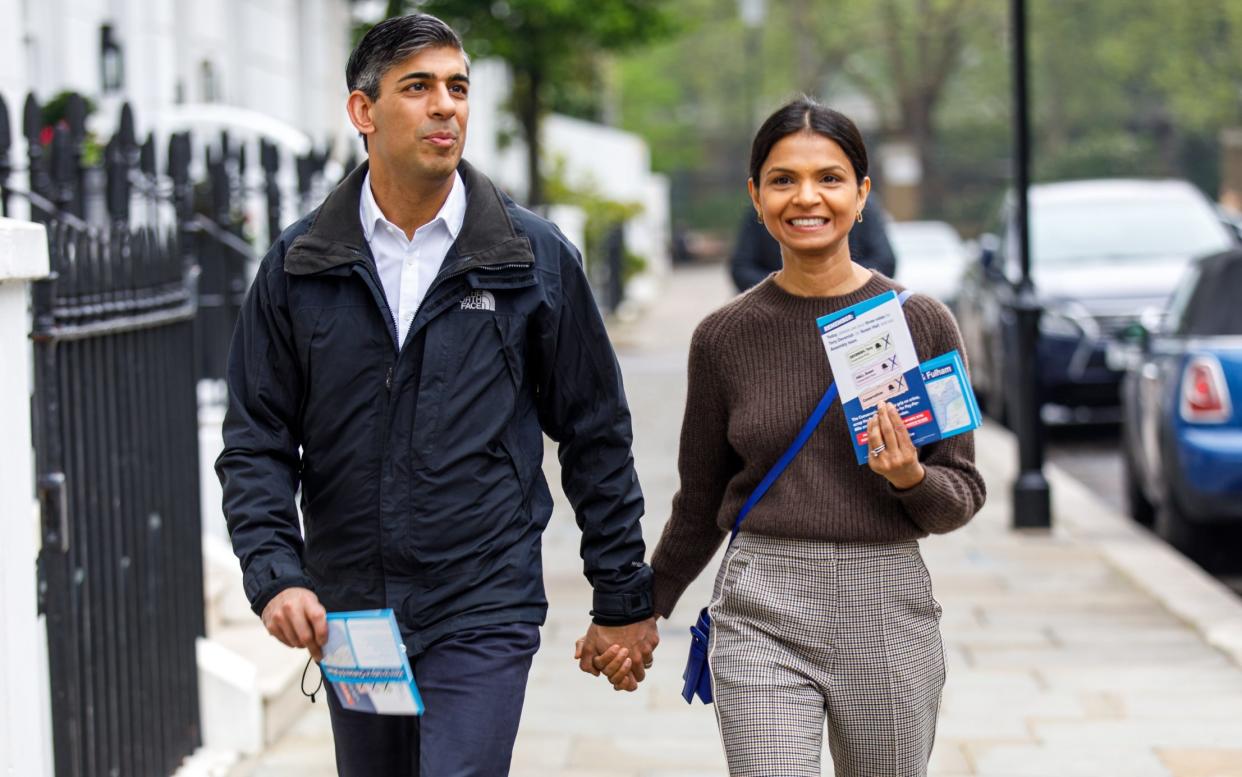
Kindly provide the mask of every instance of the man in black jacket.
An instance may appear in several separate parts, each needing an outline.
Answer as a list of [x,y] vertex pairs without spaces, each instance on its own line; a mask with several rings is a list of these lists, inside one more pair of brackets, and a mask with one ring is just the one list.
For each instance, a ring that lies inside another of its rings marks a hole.
[[[626,688],[642,680],[657,640],[641,527],[643,500],[632,462],[630,418],[618,366],[574,248],[552,224],[517,206],[461,158],[468,116],[469,65],[456,32],[434,17],[418,14],[383,21],[362,38],[347,67],[349,117],[367,144],[369,161],[350,174],[319,208],[285,231],[263,260],[240,316],[228,361],[229,405],[217,471],[223,484],[225,513],[251,605],[274,636],[319,658],[326,635],[325,611],[393,608],[427,711],[420,719],[350,712],[328,693],[340,774],[451,777],[507,774],[528,672],[546,612],[539,542],[553,505],[541,469],[544,432],[558,442],[563,484],[581,528],[585,574],[594,588],[593,619],[579,649],[589,672],[614,644],[626,650],[633,666]],[[300,485],[302,532],[293,499]]]
[[[730,260],[731,276],[738,291],[742,292],[757,284],[773,272],[781,269],[782,263],[779,244],[755,217],[753,208],[748,208],[741,224]],[[862,212],[863,220],[851,229],[848,239],[852,259],[863,266],[877,271],[891,278],[895,274],[896,258],[889,242],[885,227],[887,217],[874,192],[866,201]]]

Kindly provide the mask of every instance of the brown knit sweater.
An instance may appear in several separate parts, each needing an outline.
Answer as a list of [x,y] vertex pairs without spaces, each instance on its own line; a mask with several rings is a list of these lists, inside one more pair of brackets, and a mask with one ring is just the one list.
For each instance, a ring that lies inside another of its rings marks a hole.
[[[653,556],[655,611],[668,617],[683,592],[713,556],[749,495],[793,440],[833,378],[815,322],[818,317],[901,286],[874,272],[872,279],[856,292],[836,297],[798,297],[785,291],[770,277],[708,317],[697,327],[690,346],[687,401],[679,450],[680,489],[673,499],[672,513]],[[985,485],[974,465],[974,435],[966,433],[919,449],[926,475],[921,484],[900,492],[866,466],[857,464],[839,400],[830,409],[803,449],[744,520],[744,531],[783,538],[854,542],[896,542],[947,532],[965,524],[983,506]],[[920,361],[962,346],[956,324],[947,308],[929,296],[911,295],[903,308]]]

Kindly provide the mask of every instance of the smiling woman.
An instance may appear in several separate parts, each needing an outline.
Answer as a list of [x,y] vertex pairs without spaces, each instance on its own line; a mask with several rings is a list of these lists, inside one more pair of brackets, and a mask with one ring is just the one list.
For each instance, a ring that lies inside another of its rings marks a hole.
[[[708,646],[712,690],[731,775],[819,775],[822,733],[827,722],[834,774],[845,777],[881,774],[926,775],[945,675],[936,604],[916,540],[965,525],[982,505],[985,487],[973,463],[973,439],[969,433],[916,449],[892,406],[881,407],[870,431],[872,451],[867,467],[859,467],[841,405],[834,401],[805,439],[798,432],[832,379],[814,320],[824,315],[901,287],[852,261],[847,238],[870,193],[865,147],[853,123],[841,114],[803,98],[778,110],[762,125],[753,143],[748,187],[757,216],[781,246],[782,268],[700,323],[691,342],[686,406],[679,459],[680,487],[653,560],[655,611],[666,617],[744,512],[745,518],[716,579]],[[942,303],[916,293],[903,308],[920,361],[961,347],[952,318]],[[791,459],[785,453],[795,436],[805,442]],[[787,465],[774,483],[770,473],[778,460]]]

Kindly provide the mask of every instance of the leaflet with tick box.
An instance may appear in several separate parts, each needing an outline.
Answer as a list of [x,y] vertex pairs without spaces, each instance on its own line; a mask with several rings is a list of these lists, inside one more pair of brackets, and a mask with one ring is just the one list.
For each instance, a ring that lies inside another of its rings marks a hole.
[[891,291],[817,319],[817,324],[836,382],[858,463],[863,465],[868,459],[867,426],[880,403],[887,401],[893,404],[902,418],[916,447],[977,428],[981,418],[959,354],[955,350],[920,364],[897,294]]
[[367,713],[393,715],[422,715],[424,708],[392,609],[362,611],[334,612],[327,614],[328,640],[324,647],[320,668],[326,681],[344,708]]

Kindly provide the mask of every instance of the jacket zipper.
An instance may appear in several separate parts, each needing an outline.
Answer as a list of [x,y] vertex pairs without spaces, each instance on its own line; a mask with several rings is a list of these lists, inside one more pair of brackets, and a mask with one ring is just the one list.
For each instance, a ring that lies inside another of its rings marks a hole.
[[382,293],[378,291],[380,284],[362,254],[354,253],[358,260],[355,264],[359,267],[360,272],[367,284],[375,301],[385,315],[385,319],[396,350],[399,352],[398,331],[395,320],[388,302]]

